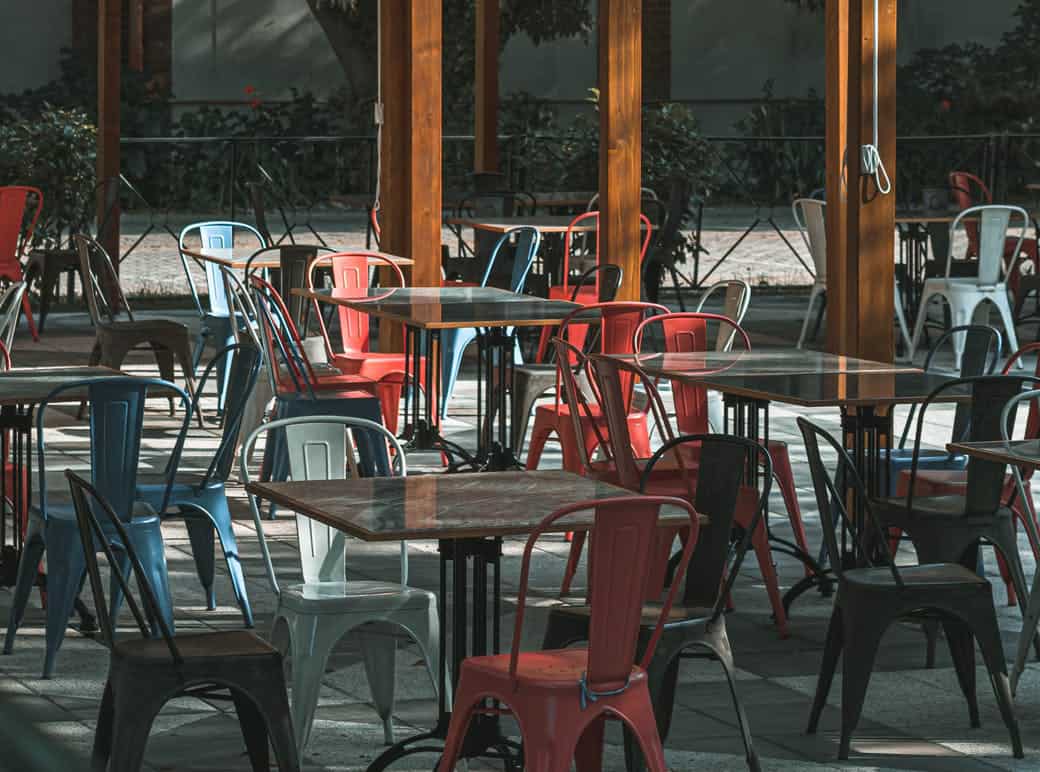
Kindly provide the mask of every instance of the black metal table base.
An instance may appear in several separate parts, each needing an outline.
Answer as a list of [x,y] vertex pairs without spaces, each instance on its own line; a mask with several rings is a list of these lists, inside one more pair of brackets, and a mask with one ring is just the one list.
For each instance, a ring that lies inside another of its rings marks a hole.
[[[501,591],[500,563],[502,551],[501,537],[440,540],[440,589],[438,607],[441,621],[440,640],[439,684],[445,684],[450,660],[453,686],[457,688],[462,662],[468,657],[497,653],[500,647]],[[475,715],[470,724],[460,758],[488,758],[503,761],[507,772],[521,772],[523,765],[522,751],[519,744],[504,735],[495,705],[488,705],[489,713]],[[440,755],[450,727],[451,708],[441,687],[438,702],[438,719],[434,729],[405,739],[391,746],[369,765],[366,772],[381,772],[402,758],[423,753]],[[451,651],[449,660],[448,645],[449,618],[451,629]],[[446,600],[450,593],[453,599],[450,616]],[[467,619],[467,606],[471,609]]]

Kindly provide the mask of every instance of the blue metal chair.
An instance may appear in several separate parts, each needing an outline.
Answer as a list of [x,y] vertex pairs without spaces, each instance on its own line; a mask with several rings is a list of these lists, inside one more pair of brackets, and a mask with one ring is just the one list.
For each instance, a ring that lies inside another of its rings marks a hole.
[[[521,294],[540,245],[541,235],[537,229],[527,225],[509,229],[498,240],[491,252],[480,286],[485,288],[491,279],[499,255],[505,245],[516,239],[514,260],[509,283],[509,291]],[[453,392],[466,347],[476,339],[477,331],[474,327],[441,331],[442,357],[442,374],[441,414],[446,416],[448,403]],[[522,363],[518,342],[515,349],[515,362]]]
[[[191,235],[197,232],[202,249],[233,249],[235,230],[247,232],[256,238],[259,249],[266,246],[263,236],[254,226],[245,223],[230,221],[207,221],[192,223],[181,230],[178,240],[180,257],[191,295],[201,320],[201,325],[193,353],[193,367],[197,371],[207,342],[210,338],[219,351],[235,343],[234,329],[228,295],[219,264],[203,260],[199,265],[204,269],[208,294],[208,307],[204,306],[191,270],[189,258],[184,251]],[[218,372],[218,409],[223,410],[225,396],[224,381],[227,374],[226,370]],[[256,249],[249,249],[250,254]]]
[[[993,374],[1002,354],[1003,340],[999,331],[987,325],[965,325],[951,328],[940,336],[927,355],[923,368],[927,372],[932,371],[935,357],[947,342],[954,342],[957,334],[965,337],[959,377],[966,378]],[[912,467],[915,449],[905,446],[917,407],[912,405],[897,447],[889,450],[882,456],[888,460],[888,496],[895,496],[899,479],[902,472]],[[916,466],[920,470],[966,470],[968,457],[950,453],[943,449],[921,449]],[[961,439],[969,429],[970,405],[959,402],[955,409],[952,437],[953,442]]]
[[[271,421],[302,417],[333,416],[364,419],[382,425],[382,409],[378,398],[346,386],[332,390],[320,388],[312,376],[313,368],[294,335],[291,321],[285,317],[278,302],[268,296],[263,281],[250,284],[251,296],[259,318],[271,388],[275,395]],[[265,448],[260,479],[279,481],[289,479],[289,458],[283,430],[270,433]],[[389,456],[384,444],[373,443],[366,432],[358,436],[360,470],[364,476],[389,475]],[[273,506],[270,511],[273,518],[275,510]]]
[[[36,418],[39,503],[30,508],[29,523],[19,567],[4,650],[10,654],[45,549],[48,555],[46,626],[46,649],[43,678],[53,675],[56,656],[85,575],[85,560],[73,507],[68,495],[48,494],[44,421],[50,404],[79,402],[85,396],[90,405],[90,432],[91,480],[121,518],[159,598],[162,616],[172,630],[173,618],[159,513],[166,504],[192,412],[189,395],[174,384],[159,379],[121,376],[86,380],[61,386],[50,393],[40,404]],[[145,402],[150,388],[180,397],[185,414],[167,466],[167,476],[158,511],[136,496]],[[123,596],[116,584],[112,584],[112,617],[116,615]]]
[[[176,509],[185,519],[199,577],[207,596],[207,609],[216,609],[214,545],[214,530],[217,534],[227,565],[237,602],[242,612],[246,627],[253,627],[253,619],[226,494],[226,484],[230,476],[247,402],[258,378],[262,361],[259,349],[251,343],[247,342],[225,348],[208,365],[200,381],[193,410],[198,411],[198,403],[207,381],[215,370],[220,371],[230,362],[221,440],[204,473],[176,471],[169,493],[165,482],[148,479],[137,486],[138,497],[166,517]],[[168,495],[168,511],[160,507]]]

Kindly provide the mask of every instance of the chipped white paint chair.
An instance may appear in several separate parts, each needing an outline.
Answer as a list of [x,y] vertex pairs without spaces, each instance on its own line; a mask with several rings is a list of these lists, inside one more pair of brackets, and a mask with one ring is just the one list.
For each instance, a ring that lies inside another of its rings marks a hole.
[[[291,712],[298,747],[302,753],[308,741],[327,660],[335,644],[350,631],[358,635],[374,705],[383,722],[385,743],[393,743],[392,715],[395,689],[396,642],[387,626],[399,627],[417,642],[436,689],[440,657],[440,625],[435,594],[407,586],[408,559],[406,543],[401,542],[399,582],[346,579],[346,547],[348,539],[344,533],[301,515],[296,516],[303,582],[279,585],[270,555],[256,498],[250,495],[250,504],[267,573],[278,600],[271,634],[276,646],[289,649],[292,666]],[[357,417],[307,416],[269,422],[254,431],[241,448],[240,462],[243,485],[251,480],[248,461],[259,438],[272,429],[283,429],[288,447],[290,474],[293,480],[343,479],[359,476],[355,445],[371,450],[376,468],[391,473],[387,444],[394,450],[393,463],[399,476],[406,475],[405,453],[394,436],[381,425]],[[372,622],[385,623],[382,630],[358,629]]]
[[[1020,207],[1005,205],[981,205],[967,208],[959,213],[950,228],[950,252],[947,256],[946,277],[927,279],[924,283],[910,353],[911,360],[919,345],[927,318],[928,303],[935,297],[942,297],[950,307],[952,326],[957,327],[971,324],[979,307],[987,300],[994,305],[1000,315],[1011,351],[1017,351],[1019,347],[1009,300],[1004,259],[1007,241],[1017,238],[1017,248],[1008,254],[1019,255],[1030,222],[1028,213]],[[966,222],[978,223],[979,243],[976,276],[951,277],[952,254],[955,232]],[[957,334],[954,338],[955,369],[960,370],[966,336]],[[1013,217],[1020,219],[1021,223],[1017,237],[1010,235]],[[1023,366],[1019,359],[1019,369]]]

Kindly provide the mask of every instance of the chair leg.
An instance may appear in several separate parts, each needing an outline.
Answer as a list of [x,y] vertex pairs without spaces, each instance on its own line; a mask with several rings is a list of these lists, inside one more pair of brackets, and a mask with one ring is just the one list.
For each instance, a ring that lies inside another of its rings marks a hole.
[[48,554],[46,629],[46,647],[43,674],[44,680],[53,677],[57,652],[64,639],[67,625],[86,572],[85,558],[77,529],[73,527],[46,527],[46,539]]
[[732,662],[730,658],[719,656],[719,661],[727,680],[735,712],[745,748],[747,765],[750,772],[760,772],[761,766],[757,754],[754,748],[749,723],[738,696]]
[[781,638],[788,638],[787,620],[779,587],[779,583],[764,522],[760,520],[758,526],[752,534],[752,543],[763,580],[769,597],[775,623],[777,627]]
[[[769,442],[769,451],[773,467],[774,477],[783,498],[796,544],[805,555],[809,555],[807,540],[796,490],[793,472],[790,461],[790,456],[786,443],[776,442]],[[804,570],[807,577],[811,571],[809,566],[805,565]]]
[[968,704],[970,724],[972,728],[978,728],[980,724],[976,690],[976,681],[974,640],[971,629],[959,619],[950,618],[943,621],[943,626],[959,683]]
[[570,549],[560,590],[560,596],[564,597],[569,594],[573,580],[578,570],[581,557],[586,537],[586,532],[581,531],[573,533],[573,539],[570,544]]
[[[289,704],[281,665],[279,663],[260,684],[251,684],[251,695],[255,702],[255,708],[263,724],[267,740],[273,749],[280,772],[301,772],[300,753],[294,738]],[[269,767],[265,766],[261,768],[266,771]]]
[[216,610],[216,596],[214,586],[215,569],[214,550],[214,527],[208,518],[192,513],[186,513],[185,522],[191,546],[197,573],[203,588],[206,599],[207,610]]
[[844,625],[843,614],[839,606],[835,606],[829,622],[816,690],[807,728],[807,734],[816,734],[820,716],[826,704],[838,660],[844,646]]
[[249,697],[232,688],[231,694],[253,772],[268,772],[270,768],[270,758],[267,728],[263,716]]
[[117,707],[113,718],[114,730],[112,736],[112,751],[108,769],[112,772],[136,772],[141,769],[147,742],[154,719],[165,702],[152,694],[140,694],[129,696],[120,693],[129,690],[119,685],[114,695]]
[[[1002,321],[1006,333],[1010,351],[1017,351],[1019,347],[1014,319],[1006,293],[998,293],[994,302]],[[1022,369],[1025,365],[1020,357],[1016,362],[1017,369]]]
[[537,469],[545,445],[554,430],[551,426],[540,425],[536,417],[535,427],[533,431],[529,447],[526,463],[526,467],[529,471]]
[[842,670],[842,723],[839,760],[848,760],[851,737],[859,721],[878,649],[887,622],[879,618],[879,609],[857,609],[859,613],[851,619],[847,608],[843,612],[845,622],[844,639],[844,652]]
[[22,622],[27,604],[39,570],[39,565],[45,550],[45,546],[43,534],[44,524],[41,518],[31,517],[18,567],[18,574],[11,606],[3,653],[7,655],[12,654],[16,633]]
[[631,709],[624,712],[623,719],[638,741],[649,772],[667,772],[662,744],[657,732],[657,727],[648,695],[644,687],[630,690],[627,702],[634,703]]
[[106,681],[101,703],[99,709],[91,759],[91,772],[107,772],[109,760],[111,756],[114,727],[114,718],[115,702],[111,683]]
[[580,736],[575,749],[575,764],[577,772],[601,772],[603,757],[606,716],[601,716],[592,721],[584,730]]
[[225,493],[222,488],[209,502],[208,514],[210,515],[212,527],[216,530],[228,570],[237,603],[242,613],[245,626],[252,629],[254,622],[239,552]]
[[812,318],[813,307],[819,291],[815,285],[811,290],[809,300],[803,320],[802,327],[796,347],[799,349],[803,348],[808,332],[809,325]]
[[1006,662],[992,598],[987,589],[986,597],[980,598],[979,611],[969,623],[976,639],[990,678],[1002,717],[1011,737],[1014,757],[1018,759],[1024,758],[1019,728],[1015,712],[1008,679]]
[[28,292],[26,292],[22,298],[22,308],[26,318],[29,330],[34,342],[39,342],[39,333],[36,326],[29,299]]
[[335,642],[328,629],[322,626],[318,616],[298,616],[290,619],[291,640],[292,684],[291,714],[296,746],[302,752],[308,741],[318,700],[322,678],[330,651]]
[[390,745],[394,743],[393,722],[393,713],[395,698],[397,640],[393,632],[381,624],[378,629],[373,630],[371,625],[355,630],[361,647],[367,679],[375,708],[383,724],[384,736],[384,743]]

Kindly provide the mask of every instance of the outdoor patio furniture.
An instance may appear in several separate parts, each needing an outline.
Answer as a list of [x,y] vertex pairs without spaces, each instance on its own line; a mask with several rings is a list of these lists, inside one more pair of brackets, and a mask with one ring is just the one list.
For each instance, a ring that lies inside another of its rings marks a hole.
[[0,341],[3,345],[5,350],[9,352],[13,350],[14,340],[23,306],[23,302],[27,289],[27,282],[12,282],[0,297]]
[[[183,228],[178,239],[180,258],[191,296],[201,321],[199,332],[195,342],[192,360],[194,373],[201,361],[204,348],[210,339],[219,352],[236,341],[232,326],[238,323],[230,314],[225,287],[217,263],[192,259],[204,269],[208,301],[204,305],[199,293],[186,250],[191,240],[197,239],[201,241],[201,250],[234,250],[236,233],[244,233],[251,239],[256,239],[260,248],[265,246],[263,236],[252,226],[245,223],[226,221],[207,221],[193,223]],[[218,411],[224,409],[224,372],[218,370]]]
[[[536,402],[556,386],[556,365],[553,356],[554,351],[550,349],[549,361],[527,363],[514,367],[513,375],[510,431],[513,447],[518,458],[521,456],[532,411]],[[582,286],[598,282],[604,302],[613,302],[622,283],[623,273],[621,267],[608,263],[590,267],[575,283],[571,299],[575,303]],[[585,351],[598,340],[597,335],[585,338]]]
[[[337,307],[342,351],[336,351],[333,346],[326,321],[316,301],[307,302],[302,296],[294,295],[292,299],[315,311],[328,362],[342,373],[364,377],[380,384],[386,395],[383,404],[383,418],[387,428],[396,433],[399,419],[400,401],[407,370],[406,354],[400,352],[371,352],[370,316],[362,311],[341,306]],[[333,288],[342,293],[353,294],[359,298],[368,298],[370,287],[370,278],[373,271],[384,270],[391,277],[389,285],[404,288],[406,284],[402,269],[388,256],[377,252],[358,251],[324,254],[310,264],[303,286],[311,290],[321,285],[316,281],[319,273],[330,274]],[[420,377],[420,384],[425,388],[425,380]]]
[[[160,505],[166,502],[191,415],[189,395],[173,384],[159,379],[118,376],[77,381],[57,386],[39,405],[35,419],[37,465],[35,478],[39,486],[38,500],[30,509],[29,523],[21,556],[5,642],[4,651],[10,654],[45,550],[47,554],[46,646],[42,677],[49,678],[54,674],[56,657],[84,577],[85,567],[73,510],[68,498],[62,499],[59,491],[49,492],[47,482],[47,457],[44,426],[51,405],[67,401],[70,394],[90,404],[90,476],[123,522],[141,555],[159,598],[164,619],[172,626],[172,610],[160,524],[160,511],[139,498],[136,491],[146,399],[150,391],[178,397],[185,414],[168,457],[167,475]],[[120,595],[114,592],[113,600],[117,605]]]
[[[120,369],[129,351],[144,349],[153,351],[161,377],[168,381],[174,381],[174,359],[179,363],[184,377],[186,392],[194,394],[194,371],[189,330],[186,325],[172,320],[160,319],[136,319],[121,288],[118,276],[107,253],[99,243],[90,237],[77,235],[75,239],[80,257],[81,273],[85,280],[84,289],[88,313],[93,324],[96,338],[88,364]],[[127,318],[121,318],[123,311]]]
[[[858,723],[883,634],[894,621],[930,619],[943,623],[958,679],[967,701],[971,726],[980,726],[976,694],[976,668],[973,642],[977,640],[1004,721],[1010,732],[1014,757],[1024,757],[1009,687],[1006,666],[990,584],[969,568],[954,562],[926,562],[913,566],[896,566],[888,550],[883,523],[875,518],[862,479],[845,449],[822,429],[803,418],[797,418],[806,448],[827,550],[838,581],[817,687],[806,731],[815,735],[840,655],[842,660],[842,717],[838,759],[848,760],[852,735]],[[837,522],[848,534],[857,555],[856,568],[846,567],[833,524]],[[823,447],[837,455],[836,474],[828,473],[821,456],[821,438]],[[856,505],[853,511],[845,503],[850,492]]]
[[[494,191],[490,189],[469,194],[460,199],[454,209],[454,217],[459,218],[486,217],[512,217],[516,215],[534,215],[537,210],[537,202],[533,195],[525,192],[498,189]],[[462,236],[462,227],[456,227],[457,258],[474,259],[491,254],[498,237],[475,228],[473,245],[468,244]],[[478,281],[480,268],[476,263],[468,263],[462,280],[471,281]]]
[[[633,333],[646,316],[652,313],[668,313],[668,308],[655,304],[616,301],[611,303],[592,303],[574,311],[565,318],[560,326],[560,337],[580,350],[591,325],[598,325],[600,353],[619,354],[633,354]],[[573,406],[563,401],[558,383],[553,404],[538,405],[535,410],[535,419],[526,464],[528,470],[537,469],[545,444],[553,433],[560,440],[564,470],[579,472],[582,467],[580,452],[591,455],[598,443],[593,424],[604,421],[603,416],[581,417],[582,434],[575,436],[570,416]],[[646,411],[633,409],[630,405],[628,412],[629,432],[635,445],[637,456],[650,457],[647,417]],[[557,370],[566,367],[571,363],[557,360]],[[631,400],[631,391],[626,397]]]
[[59,290],[62,277],[66,277],[66,299],[71,302],[73,298],[75,277],[79,277],[81,286],[83,286],[78,253],[76,249],[56,249],[40,248],[29,252],[24,271],[25,281],[28,286],[35,287],[39,298],[39,312],[36,321],[38,330],[42,335],[54,298]]
[[[962,340],[962,356],[959,372],[961,378],[990,375],[994,372],[1001,357],[1003,347],[1001,334],[995,328],[984,325],[965,325],[945,331],[930,349],[923,365],[924,372],[936,371],[935,358],[948,342],[956,345],[956,337]],[[902,477],[909,474],[915,455],[914,449],[905,447],[915,418],[916,406],[911,405],[897,447],[882,451],[888,462],[889,484],[888,495],[901,495],[896,490]],[[948,453],[945,449],[916,449],[918,472],[946,470],[963,470],[967,464],[966,458]],[[956,405],[952,427],[952,442],[962,439],[970,424],[971,405],[961,402]]]
[[207,609],[216,610],[214,547],[214,531],[219,538],[219,546],[225,560],[236,600],[242,612],[246,627],[253,627],[253,618],[226,493],[226,485],[230,477],[240,436],[242,421],[247,402],[258,379],[261,363],[261,352],[251,341],[233,345],[220,352],[208,365],[199,381],[192,410],[197,413],[207,383],[218,369],[224,370],[227,362],[227,392],[219,442],[209,463],[202,472],[187,472],[178,468],[173,477],[172,488],[167,485],[167,473],[138,476],[137,496],[166,518],[175,512],[184,517],[198,574],[206,595]]
[[[500,258],[505,262],[502,252],[508,247],[513,253],[512,265],[506,289],[516,294],[523,294],[525,284],[541,243],[541,236],[537,229],[530,227],[520,227],[509,230],[499,238],[492,249],[479,286],[487,287],[496,271],[497,263]],[[453,393],[465,350],[478,336],[478,328],[461,328],[447,332],[442,338],[442,349],[443,355],[442,372],[441,415],[446,417],[448,404]],[[518,341],[513,362],[522,363]]]
[[[619,484],[644,494],[674,496],[688,500],[699,514],[707,518],[690,563],[681,597],[665,624],[659,645],[647,669],[649,688],[661,741],[666,741],[671,723],[680,660],[691,656],[718,660],[726,676],[745,747],[749,769],[755,772],[761,768],[752,744],[748,722],[736,693],[734,660],[724,619],[728,600],[745,555],[767,506],[772,479],[768,452],[759,444],[733,436],[704,434],[669,437],[650,459],[636,459],[624,439],[625,423],[616,421],[616,411],[605,409],[612,437],[619,437],[614,464]],[[561,605],[550,610],[542,646],[546,649],[561,649],[588,638],[590,605]],[[605,357],[593,356],[592,371],[606,402],[616,402],[621,392],[617,365]],[[638,651],[644,648],[653,632],[652,625],[663,589],[652,585],[646,595]],[[626,755],[629,772],[643,769],[641,755],[626,735]],[[732,551],[732,532],[740,508],[750,513],[750,520],[742,521],[742,537]],[[645,380],[656,409],[666,421],[663,404],[651,381]],[[683,458],[697,458],[696,464],[687,465]],[[665,579],[666,573],[660,565],[659,576]]]
[[[77,543],[98,612],[103,643],[110,649],[109,670],[98,714],[91,764],[92,769],[116,772],[135,772],[141,768],[152,724],[163,706],[172,699],[189,696],[212,700],[228,690],[238,716],[253,772],[270,770],[269,742],[281,772],[299,772],[300,764],[293,738],[281,656],[273,647],[249,631],[223,631],[174,636],[164,587],[154,585],[155,576],[143,566],[151,556],[141,557],[141,547],[113,507],[97,489],[68,469],[65,474],[71,491],[78,534]],[[124,595],[141,637],[116,639],[117,614],[108,612],[97,554],[102,552],[112,577],[112,594]],[[130,591],[129,576],[135,577],[141,604]]]
[[[912,464],[905,497],[887,497],[874,500],[873,507],[877,517],[889,530],[890,552],[895,553],[900,535],[905,534],[910,539],[921,562],[958,562],[978,571],[980,545],[991,544],[1006,566],[1019,597],[1025,597],[1028,592],[1015,529],[1016,519],[1003,500],[1005,465],[970,457],[966,467],[968,481],[964,496],[935,495],[923,496],[916,491],[917,463]],[[995,375],[954,379],[936,388],[921,405],[917,418],[915,441],[915,456],[919,456],[927,408],[950,394],[967,391],[970,397],[967,425],[954,441],[981,442],[1001,439],[999,419],[1005,403],[1024,388],[1040,382],[1036,377]],[[927,666],[933,668],[935,639],[927,627],[929,635]],[[1040,654],[1040,638],[1036,647]]]
[[[576,758],[579,769],[600,769],[602,762],[605,724],[608,719],[619,720],[635,736],[651,771],[665,772],[666,766],[654,716],[647,670],[650,666],[698,537],[698,513],[681,498],[642,497],[580,502],[555,511],[533,530],[524,549],[512,645],[510,654],[476,656],[463,660],[445,749],[437,770],[451,772],[462,752],[469,724],[486,711],[485,702],[489,697],[502,705],[518,722],[523,742],[525,767],[532,770],[563,770]],[[588,644],[584,647],[535,652],[519,651],[527,599],[531,557],[540,535],[550,526],[576,512],[595,508],[589,582],[597,589],[590,600]],[[662,547],[658,525],[659,510],[665,506],[679,508],[688,515],[689,529],[678,571],[636,665],[637,643],[642,627],[644,601],[654,586],[653,577]]]
[[[399,573],[392,581],[347,579],[346,534],[299,513],[296,518],[303,582],[285,585],[278,582],[255,496],[249,497],[267,575],[277,599],[271,638],[281,649],[291,651],[292,675],[292,714],[297,746],[302,753],[308,742],[327,661],[335,645],[346,635],[353,632],[359,640],[372,699],[383,725],[385,743],[394,743],[393,718],[397,645],[395,633],[402,629],[417,643],[436,692],[439,688],[436,664],[440,662],[440,622],[435,594],[408,586],[408,545],[401,541]],[[337,480],[361,477],[353,443],[359,435],[368,435],[368,442],[391,447],[394,453],[392,468],[384,470],[387,476],[407,476],[405,452],[392,433],[380,425],[360,419],[319,416],[276,421],[261,427],[244,441],[240,461],[241,478],[247,486],[251,479],[249,458],[258,440],[272,430],[284,431],[290,460],[290,474],[294,481]],[[442,683],[451,700],[449,680]],[[359,629],[376,622],[379,628]]]
[[[23,281],[25,276],[21,262],[27,246],[31,244],[35,227],[40,217],[44,201],[43,193],[38,188],[25,186],[2,186],[0,190],[0,280],[13,283]],[[30,332],[35,342],[39,337],[27,295],[23,295],[22,301]]]
[[[966,209],[959,213],[950,228],[951,243],[959,225],[978,220],[980,239],[976,275],[969,277],[954,277],[951,272],[952,252],[947,258],[945,278],[931,278],[925,280],[909,353],[911,360],[920,344],[927,317],[928,304],[936,296],[949,303],[953,327],[971,324],[977,310],[987,300],[998,310],[1011,350],[1017,350],[1018,342],[1009,302],[1003,257],[1005,244],[1013,217],[1021,220],[1021,230],[1018,237],[1019,245],[1024,238],[1029,221],[1028,214],[1020,207],[997,205],[987,205]],[[954,337],[955,367],[960,368],[964,342]]]

